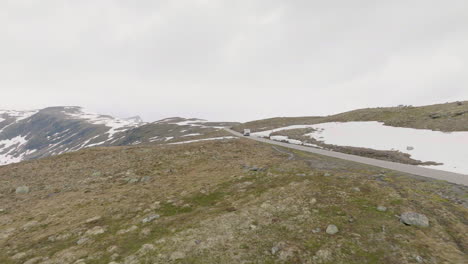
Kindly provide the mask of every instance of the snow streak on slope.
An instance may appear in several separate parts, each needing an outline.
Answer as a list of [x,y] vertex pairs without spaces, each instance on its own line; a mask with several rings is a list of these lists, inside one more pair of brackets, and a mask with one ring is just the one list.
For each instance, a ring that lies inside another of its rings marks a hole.
[[70,107],[66,111],[62,111],[71,119],[75,119],[84,120],[92,124],[99,125],[103,125],[110,128],[108,132],[107,131],[108,136],[108,140],[113,139],[114,135],[119,132],[123,132],[123,131],[143,125],[145,123],[139,122],[136,118],[128,119],[121,119],[95,113],[85,111],[83,108],[77,107],[74,108]]
[[[9,117],[17,119],[16,120],[16,122],[30,117],[35,114],[39,112],[39,110],[20,111],[8,110],[0,110],[0,116],[5,115]],[[1,121],[2,123],[1,119],[0,117],[0,123]]]
[[25,155],[31,154],[35,152],[35,150],[31,150],[24,152],[19,152],[23,146],[27,143],[26,137],[24,136],[18,136],[11,139],[4,140],[0,140],[0,165],[3,165],[11,163],[19,162],[23,159]]
[[311,128],[316,131],[305,135],[317,140],[334,145],[367,148],[378,150],[394,150],[410,154],[413,159],[424,161],[433,161],[444,164],[437,166],[427,166],[433,168],[465,174],[468,174],[468,132],[454,132],[448,133],[428,130],[385,126],[382,122],[334,122],[311,125],[296,125],[265,131],[253,133],[254,136],[267,137],[273,132],[303,128]]
[[206,138],[202,139],[186,141],[171,143],[167,144],[170,145],[174,145],[185,144],[198,142],[207,141],[217,140],[234,139],[238,139],[238,137],[230,136],[226,136],[224,137]]

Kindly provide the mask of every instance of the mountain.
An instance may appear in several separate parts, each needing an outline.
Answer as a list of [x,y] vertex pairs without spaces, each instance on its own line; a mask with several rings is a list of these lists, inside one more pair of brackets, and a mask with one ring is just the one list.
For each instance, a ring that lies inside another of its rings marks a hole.
[[423,166],[468,175],[468,164],[465,157],[468,157],[468,101],[458,101],[449,103],[417,107],[405,106],[361,109],[329,116],[293,117],[281,117],[252,121],[232,127],[239,132],[247,128],[252,131],[252,136],[267,137],[274,140],[324,149],[394,162]]
[[210,135],[222,134],[219,126],[236,124],[234,123],[210,123],[204,120],[197,119],[171,118],[151,123],[144,123],[139,116],[123,119],[88,112],[80,107],[52,107],[33,111],[20,111],[0,110],[0,165],[45,157],[97,146],[108,146],[131,145],[150,143],[157,144],[175,142],[190,139],[198,139]]
[[396,107],[384,107],[360,109],[328,116],[281,117],[278,117],[248,122],[233,127],[234,130],[241,131],[245,128],[249,128],[254,132],[288,126],[292,125],[315,124],[331,122],[373,121],[383,122],[386,126],[403,127],[421,129],[427,129],[447,132],[460,131],[468,131],[468,101],[458,101],[442,104],[438,104],[418,107],[401,105]]
[[168,144],[89,148],[74,152],[0,167],[0,264],[61,264],[228,263],[422,263],[466,263],[466,253],[468,249],[468,188],[462,186],[314,154],[295,151],[243,139],[229,139],[181,144]]

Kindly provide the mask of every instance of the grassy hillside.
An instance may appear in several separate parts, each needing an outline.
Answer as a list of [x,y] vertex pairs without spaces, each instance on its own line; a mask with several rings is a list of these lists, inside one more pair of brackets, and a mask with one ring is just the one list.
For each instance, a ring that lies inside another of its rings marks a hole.
[[[0,263],[56,264],[75,263],[79,264],[116,263],[126,264],[143,263],[415,263],[464,263],[468,249],[468,192],[466,187],[420,178],[405,174],[307,153],[296,152],[242,139],[202,142],[193,144],[95,148],[48,158],[0,167]],[[400,222],[399,215],[409,211],[427,215],[430,227],[409,226]],[[336,234],[326,233],[328,225],[334,225],[339,229]]]
[[249,122],[234,127],[235,130],[241,131],[245,128],[250,128],[254,132],[292,125],[309,124],[313,124],[329,122],[369,121],[380,121],[390,126],[437,130],[444,131],[468,131],[468,100],[461,102],[456,102],[426,106],[416,107],[398,107],[361,109],[330,116],[322,117],[280,117]]

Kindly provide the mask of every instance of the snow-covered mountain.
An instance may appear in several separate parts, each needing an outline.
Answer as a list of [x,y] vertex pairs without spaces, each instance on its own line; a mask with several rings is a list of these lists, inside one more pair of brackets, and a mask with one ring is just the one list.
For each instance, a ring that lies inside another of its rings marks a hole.
[[25,111],[0,110],[0,165],[4,165],[17,162],[75,151],[85,148],[97,146],[132,145],[147,143],[155,144],[176,141],[180,138],[194,137],[214,132],[220,128],[218,127],[229,123],[211,123],[198,119],[170,118],[151,123],[144,123],[139,116],[124,119],[88,112],[80,107],[52,107],[39,110]]

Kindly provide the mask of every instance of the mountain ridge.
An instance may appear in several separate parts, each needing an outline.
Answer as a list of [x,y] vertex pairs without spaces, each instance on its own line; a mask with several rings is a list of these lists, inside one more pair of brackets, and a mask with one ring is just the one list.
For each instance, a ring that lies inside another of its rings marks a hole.
[[162,119],[151,123],[145,122],[138,116],[127,118],[120,118],[88,112],[84,108],[77,106],[57,106],[36,110],[26,111],[0,110],[0,166],[12,163],[55,155],[97,146],[135,145],[145,143],[157,144],[165,142],[176,141],[180,138],[188,135],[201,136],[207,133],[218,132],[220,125],[232,123],[208,123],[204,120],[193,118],[188,119],[179,117]]

